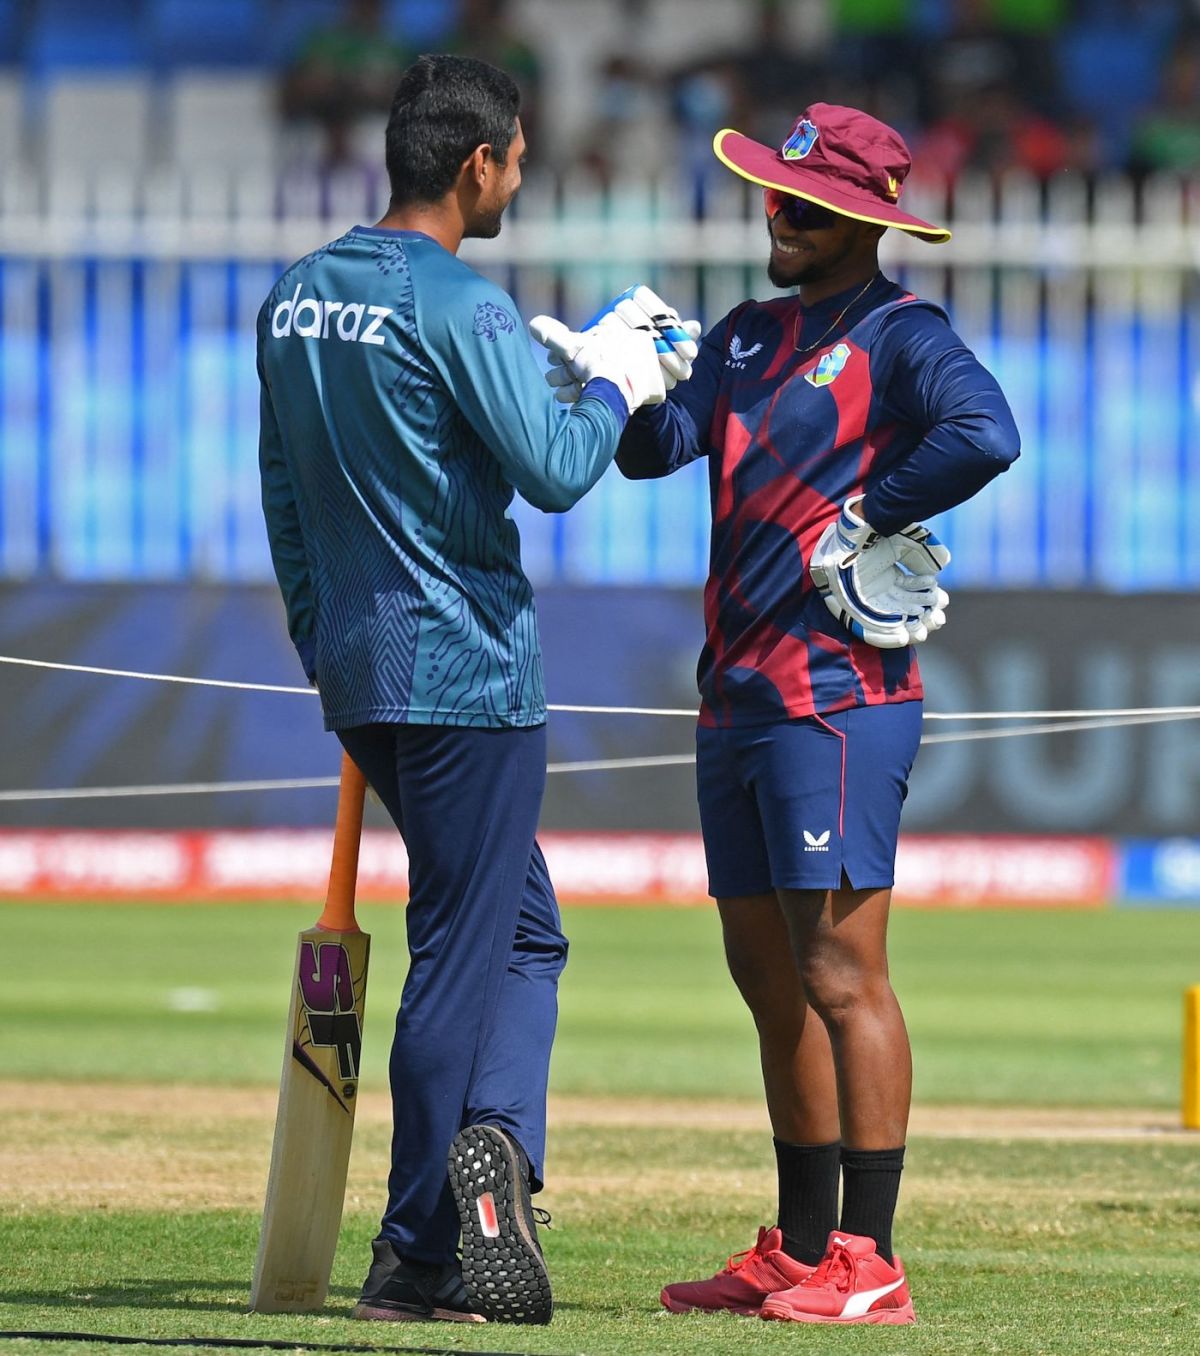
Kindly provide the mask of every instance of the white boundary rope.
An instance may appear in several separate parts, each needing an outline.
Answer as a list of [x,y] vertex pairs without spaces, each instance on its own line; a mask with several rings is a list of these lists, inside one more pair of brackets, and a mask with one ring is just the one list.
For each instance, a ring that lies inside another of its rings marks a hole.
[[[17,790],[0,791],[0,803],[16,803],[37,801],[111,798],[333,788],[339,785],[338,777],[320,778],[59,789]],[[1200,718],[1200,710],[1184,716],[1157,714],[1143,714],[1122,718],[1036,725],[999,730],[971,731],[923,736],[920,744],[941,744],[1160,723],[1172,720]],[[695,765],[695,754],[679,754],[556,763],[547,765],[547,774],[575,773]]]
[[36,790],[8,790],[0,792],[0,802],[8,802],[116,798],[305,789],[317,789],[339,786],[339,777],[325,778],[174,784],[135,786],[123,786]]
[[[0,804],[38,801],[98,799],[310,789],[328,789],[339,787],[339,777],[263,780],[201,783],[0,791]],[[681,754],[622,759],[569,762],[547,765],[548,774],[684,765],[695,764],[695,755]]]
[[[925,712],[922,719],[931,721],[986,720],[1090,720],[1115,718],[1168,719],[1200,716],[1200,706],[1171,706],[1167,707],[1072,709],[1010,711]],[[5,664],[103,676],[132,678],[141,680],[262,692],[280,693],[313,697],[319,695],[315,688],[211,679],[45,661],[13,656],[0,656],[0,664]],[[559,713],[630,715],[696,718],[698,709],[549,704],[546,710]],[[1044,733],[1049,731],[1031,729],[1022,733]],[[1080,729],[1099,727],[1080,725]]]
[[[920,744],[929,745],[1093,730],[1200,718],[1200,706],[1042,710],[987,712],[924,713],[924,721],[974,721],[1031,720],[1052,722],[1007,728],[924,735]],[[85,799],[96,799],[333,788],[340,784],[337,777],[78,788],[13,790],[0,791],[0,803]],[[94,675],[238,690],[316,696],[315,688],[220,680],[36,660],[13,656],[0,656],[0,664],[5,664]],[[673,754],[548,764],[547,774],[573,773],[694,765],[694,754]],[[547,711],[565,713],[697,718],[695,709],[550,704]]]
[[262,684],[149,673],[145,672],[36,660],[22,657],[0,656],[0,663],[61,671],[171,683],[267,692],[286,693],[314,696],[318,695],[315,688]]
[[1086,731],[1200,718],[1200,709],[1147,708],[1121,713],[1098,712],[1080,713],[1104,718],[1092,719],[1081,719],[995,730],[974,730],[952,733],[924,735],[920,742],[922,746],[958,742],[990,740],[1032,735]]

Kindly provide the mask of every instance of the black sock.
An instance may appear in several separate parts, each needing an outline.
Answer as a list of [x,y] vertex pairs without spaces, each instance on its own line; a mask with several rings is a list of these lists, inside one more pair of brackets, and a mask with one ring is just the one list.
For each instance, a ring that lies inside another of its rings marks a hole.
[[846,1233],[875,1239],[878,1254],[889,1264],[893,1263],[892,1240],[892,1227],[897,1201],[905,1150],[902,1146],[894,1149],[878,1150],[841,1149],[843,1196],[840,1230]]
[[838,1141],[820,1145],[796,1145],[776,1139],[774,1143],[777,1161],[779,1190],[779,1226],[783,1235],[783,1250],[791,1258],[814,1266],[824,1253],[829,1232],[837,1227],[837,1215],[840,1145]]

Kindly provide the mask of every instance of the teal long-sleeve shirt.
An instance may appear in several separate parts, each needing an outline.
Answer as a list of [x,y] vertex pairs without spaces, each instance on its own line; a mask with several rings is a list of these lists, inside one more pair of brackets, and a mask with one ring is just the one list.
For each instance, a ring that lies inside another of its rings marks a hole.
[[293,265],[277,283],[258,314],[258,367],[261,385],[260,465],[263,503],[273,562],[287,610],[288,628],[307,674],[319,687],[327,729],[381,722],[528,728],[545,720],[544,687],[533,594],[520,563],[518,529],[507,512],[515,491],[544,511],[565,511],[593,486],[612,460],[627,417],[624,400],[610,383],[596,380],[570,410],[556,404],[533,357],[515,305],[508,296],[423,233],[359,227]]

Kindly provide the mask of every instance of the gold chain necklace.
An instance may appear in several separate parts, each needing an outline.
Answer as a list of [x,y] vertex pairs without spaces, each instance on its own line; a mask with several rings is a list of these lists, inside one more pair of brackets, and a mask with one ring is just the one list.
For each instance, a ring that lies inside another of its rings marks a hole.
[[870,277],[863,288],[844,306],[818,340],[802,348],[799,343],[801,325],[803,318],[802,314],[797,315],[795,324],[794,345],[794,350],[801,355],[806,354],[820,347],[856,303],[863,297],[879,276],[878,272]]

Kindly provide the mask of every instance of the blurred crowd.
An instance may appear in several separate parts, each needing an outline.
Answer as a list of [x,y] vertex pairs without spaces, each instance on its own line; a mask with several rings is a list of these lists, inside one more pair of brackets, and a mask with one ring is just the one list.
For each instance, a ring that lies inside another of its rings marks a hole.
[[448,20],[441,35],[424,24],[426,41],[415,46],[384,0],[346,0],[341,20],[315,29],[303,38],[283,76],[281,92],[282,112],[290,122],[318,122],[324,130],[326,164],[336,166],[361,154],[355,131],[364,113],[386,115],[401,72],[421,50],[447,51],[482,59],[504,68],[519,84],[522,96],[522,120],[528,140],[536,145],[541,93],[542,60],[533,41],[526,39],[513,24],[506,0],[448,0],[443,7]]
[[[1089,175],[1122,168],[1136,174],[1200,172],[1200,0],[805,0],[808,23],[795,24],[795,0],[727,0],[744,12],[742,45],[720,44],[676,64],[663,46],[651,51],[636,38],[652,0],[603,0],[621,12],[623,43],[593,52],[592,109],[576,142],[565,147],[539,135],[554,112],[545,77],[555,54],[508,0],[446,0],[444,30],[434,36],[437,48],[477,56],[505,67],[520,83],[531,160],[571,162],[606,180],[634,164],[645,170],[680,162],[701,176],[711,169],[709,146],[714,129],[730,125],[770,144],[782,141],[801,106],[819,100],[858,105],[902,130],[913,150],[918,171],[953,181],[962,172],[1024,170],[1044,180],[1067,170]],[[418,50],[384,0],[346,0],[342,18],[305,36],[283,77],[282,106],[287,119],[322,126],[326,163],[339,164],[356,155],[353,127],[364,109],[385,113],[398,74]],[[433,47],[427,32],[419,48]]]

